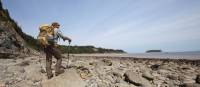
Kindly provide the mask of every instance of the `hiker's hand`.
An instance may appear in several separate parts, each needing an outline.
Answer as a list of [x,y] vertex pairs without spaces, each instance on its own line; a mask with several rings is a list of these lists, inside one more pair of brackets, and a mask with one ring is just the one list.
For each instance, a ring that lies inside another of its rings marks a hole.
[[72,40],[71,39],[67,40],[69,41],[70,44]]
[[64,37],[63,40],[66,41],[64,40],[69,40],[69,38],[68,37]]

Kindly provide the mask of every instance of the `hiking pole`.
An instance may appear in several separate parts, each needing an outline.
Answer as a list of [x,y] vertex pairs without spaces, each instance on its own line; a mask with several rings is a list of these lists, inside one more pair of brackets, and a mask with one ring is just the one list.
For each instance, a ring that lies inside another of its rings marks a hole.
[[70,45],[71,41],[69,41],[68,50],[68,59],[67,64],[67,68],[69,68],[69,57],[70,49]]

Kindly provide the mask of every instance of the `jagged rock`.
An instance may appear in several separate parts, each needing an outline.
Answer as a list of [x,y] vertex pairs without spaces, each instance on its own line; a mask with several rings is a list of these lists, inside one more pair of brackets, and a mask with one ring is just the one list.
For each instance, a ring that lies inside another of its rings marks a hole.
[[115,83],[120,83],[122,79],[122,75],[120,73],[116,72],[112,72],[113,76],[114,77],[111,77],[115,79]]
[[200,85],[200,75],[197,75],[196,79],[196,83],[199,83]]
[[200,84],[192,83],[185,83],[179,86],[180,87],[200,87]]
[[98,82],[97,87],[111,87],[110,84],[109,84],[105,82]]
[[113,72],[113,75],[117,77],[122,78],[122,75],[118,72]]
[[[4,49],[4,52],[9,53],[15,53],[22,50],[23,48],[22,42],[23,44],[22,39],[19,38],[19,34],[18,36],[16,32],[15,34],[16,31],[14,30],[12,25],[7,24],[9,27],[3,27],[6,25],[5,23],[4,26],[0,26],[0,29],[3,30],[0,34],[0,40],[1,38],[0,42],[0,46],[3,51]],[[10,50],[12,51],[9,51]]]
[[116,83],[115,87],[139,87],[137,86],[128,84],[124,82],[120,82],[122,83]]
[[77,70],[71,69],[62,74],[56,77],[51,78],[53,79],[47,80],[42,81],[41,85],[43,86],[41,87],[85,87],[86,83],[81,79],[79,75],[76,71]]
[[184,75],[179,77],[180,79],[179,78],[180,82],[185,83],[195,83],[195,80],[190,76]]
[[90,62],[89,65],[96,66],[97,66],[97,62]]
[[137,86],[150,87],[152,87],[150,83],[150,82],[143,78],[137,73],[131,70],[127,70],[129,71],[126,71],[124,75],[125,77],[125,81],[126,81],[133,84]]
[[168,87],[175,87],[176,86],[173,81],[174,80],[171,80],[166,82],[168,85]]
[[40,71],[42,73],[46,73],[46,70],[43,68],[41,68]]
[[[8,12],[8,10],[4,9],[1,5],[0,8],[0,58],[14,58],[16,57],[15,54],[26,54],[26,55],[31,53],[33,49],[29,49],[32,48],[27,45],[23,45],[28,43],[32,43],[33,42],[29,42],[31,41],[29,40],[34,38],[30,38],[32,37],[28,35],[23,32],[22,31],[22,30],[17,24],[10,16]],[[0,2],[1,4],[1,0]],[[1,54],[2,53],[4,54]]]
[[151,66],[151,69],[154,70],[158,70],[160,67],[160,65],[156,64],[155,64]]
[[21,73],[25,73],[25,69],[23,68],[18,71]]
[[24,60],[26,61],[23,61],[17,65],[24,67],[22,66],[26,66],[30,65],[30,61],[28,60]]
[[36,85],[32,82],[28,80],[25,80],[18,82],[12,87],[42,87],[40,85]]
[[154,79],[152,75],[152,73],[151,75],[149,71],[143,71],[142,74],[143,77],[149,80],[153,80]]
[[159,69],[158,72],[159,74],[164,75],[168,75],[170,71],[163,69]]
[[83,66],[78,66],[80,67],[77,67],[78,72],[80,73],[80,77],[83,79],[87,79],[87,78],[92,76],[92,75],[89,69]]
[[178,80],[178,76],[176,75],[172,75],[174,74],[170,75],[167,75],[167,79],[168,78],[172,80]]
[[112,61],[108,59],[103,59],[102,61],[108,66],[112,66]]
[[189,66],[183,65],[185,66],[181,66],[181,69],[184,70],[190,70],[192,68]]
[[18,56],[20,54],[9,53],[11,52],[7,53],[4,52],[0,53],[0,59],[5,59],[14,58]]
[[97,85],[98,81],[97,83],[96,79],[93,78],[93,79],[86,80],[86,84],[87,83],[85,87],[98,87],[98,83]]

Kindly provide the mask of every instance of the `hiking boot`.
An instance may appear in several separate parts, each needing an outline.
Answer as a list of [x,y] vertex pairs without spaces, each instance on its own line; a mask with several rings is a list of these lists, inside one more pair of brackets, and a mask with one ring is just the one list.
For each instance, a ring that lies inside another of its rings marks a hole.
[[62,70],[59,70],[59,72],[55,72],[55,75],[58,76],[60,74],[64,73],[64,69],[60,69]]
[[53,76],[53,74],[49,75],[47,75],[48,79],[51,79]]

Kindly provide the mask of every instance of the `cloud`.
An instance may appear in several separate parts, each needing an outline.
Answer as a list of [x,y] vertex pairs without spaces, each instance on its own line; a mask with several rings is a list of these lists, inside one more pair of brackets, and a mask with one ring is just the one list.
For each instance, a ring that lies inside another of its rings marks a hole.
[[[200,36],[198,27],[200,27],[200,23],[199,19],[200,19],[199,13],[200,12],[195,9],[190,11],[186,10],[181,11],[174,13],[174,14],[164,18],[163,14],[159,14],[159,17],[155,17],[158,19],[151,21],[153,17],[149,17],[147,16],[144,18],[137,19],[132,21],[122,22],[121,24],[117,25],[110,25],[113,26],[109,29],[90,38],[85,42],[88,44],[94,44],[98,46],[102,46],[114,48],[126,48],[133,49],[137,48],[138,50],[137,46],[142,47],[142,46],[144,47],[140,49],[145,49],[145,47],[150,47],[154,45],[155,44],[160,45],[158,44],[173,43],[177,43],[181,44],[184,41],[194,40],[198,40]],[[155,7],[154,10],[156,10]],[[171,14],[173,13],[168,13]]]

